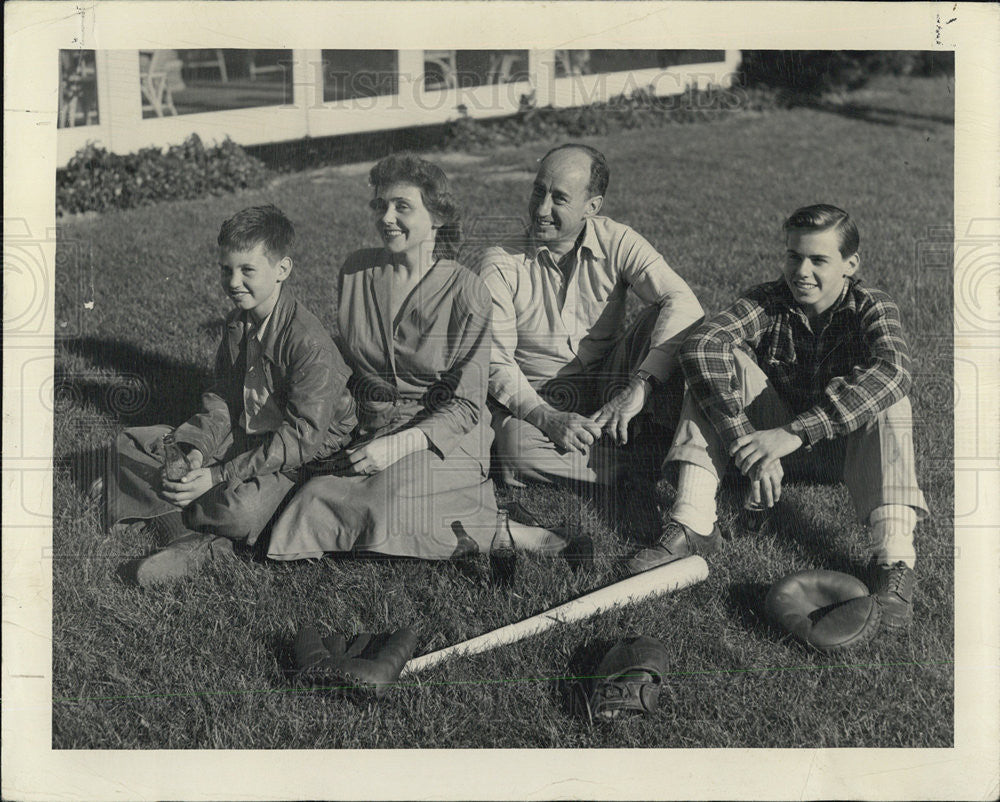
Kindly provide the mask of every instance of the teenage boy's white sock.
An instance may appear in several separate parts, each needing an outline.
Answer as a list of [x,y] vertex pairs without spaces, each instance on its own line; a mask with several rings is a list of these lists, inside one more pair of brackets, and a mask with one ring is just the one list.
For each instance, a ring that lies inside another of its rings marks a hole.
[[905,562],[910,568],[914,568],[916,556],[913,539],[913,534],[917,519],[917,512],[909,505],[881,505],[871,512],[869,520],[872,531],[872,549],[877,562],[890,564],[900,561]]
[[677,495],[670,514],[671,518],[685,525],[697,534],[708,536],[712,532],[716,521],[716,507],[715,496],[719,482],[712,472],[698,465],[686,462],[680,462]]

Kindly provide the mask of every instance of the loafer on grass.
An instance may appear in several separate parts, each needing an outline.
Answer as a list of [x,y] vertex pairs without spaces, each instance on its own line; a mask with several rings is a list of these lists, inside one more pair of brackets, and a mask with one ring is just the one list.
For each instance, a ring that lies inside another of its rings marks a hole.
[[233,548],[232,541],[226,538],[209,534],[191,533],[175,540],[165,548],[139,561],[136,567],[136,581],[142,588],[177,581],[198,571],[210,560],[233,557]]
[[881,620],[883,625],[892,628],[906,628],[913,620],[913,600],[916,584],[915,572],[904,562],[899,561],[892,564],[877,564],[874,569],[873,590],[881,608]]
[[717,525],[713,527],[712,533],[706,536],[699,535],[679,522],[671,520],[663,527],[659,541],[656,545],[642,550],[629,559],[627,566],[630,573],[635,575],[694,554],[707,555],[719,550],[722,540],[721,533]]

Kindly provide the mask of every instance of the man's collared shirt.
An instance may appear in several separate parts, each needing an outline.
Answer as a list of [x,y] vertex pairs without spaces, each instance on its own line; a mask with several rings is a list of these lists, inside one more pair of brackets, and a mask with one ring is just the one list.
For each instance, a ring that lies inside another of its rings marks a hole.
[[860,428],[882,411],[907,395],[911,384],[909,349],[902,332],[898,307],[887,294],[849,277],[837,303],[811,323],[795,301],[783,279],[756,286],[694,332],[681,349],[680,360],[691,393],[728,447],[736,438],[755,431],[742,406],[740,394],[734,383],[736,372],[733,350],[740,347],[751,352],[771,383],[790,408],[808,446],[826,438],[840,437]]
[[651,244],[631,228],[605,217],[590,217],[586,221],[581,242],[570,256],[573,262],[565,275],[547,247],[524,243],[525,239],[484,250],[479,259],[479,272],[493,298],[493,345],[489,394],[522,418],[543,401],[536,390],[551,378],[584,372],[603,358],[623,332],[628,288],[632,289],[644,304],[655,304],[661,309],[652,333],[649,352],[639,367],[663,382],[675,365],[676,353],[687,330],[703,316],[702,307],[684,280],[672,270]]
[[246,326],[244,340],[246,351],[246,371],[243,389],[244,410],[240,418],[240,424],[248,434],[253,434],[277,431],[283,420],[281,410],[271,394],[271,388],[267,379],[265,362],[262,355],[261,341],[273,313],[269,313],[258,325],[250,314],[245,314]]

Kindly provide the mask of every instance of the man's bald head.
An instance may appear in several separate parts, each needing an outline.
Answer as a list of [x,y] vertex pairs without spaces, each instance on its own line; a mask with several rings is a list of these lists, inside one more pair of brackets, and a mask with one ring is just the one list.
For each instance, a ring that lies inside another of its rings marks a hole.
[[566,143],[550,150],[542,159],[542,164],[554,156],[574,162],[581,158],[585,160],[589,174],[589,180],[587,186],[587,192],[592,196],[605,196],[609,182],[610,173],[607,161],[603,153],[593,147],[578,143]]

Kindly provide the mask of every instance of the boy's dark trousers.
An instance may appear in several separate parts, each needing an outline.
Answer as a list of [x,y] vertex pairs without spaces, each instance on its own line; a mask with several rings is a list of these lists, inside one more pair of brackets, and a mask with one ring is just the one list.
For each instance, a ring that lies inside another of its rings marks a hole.
[[[108,526],[126,520],[151,519],[177,511],[179,507],[159,497],[163,458],[162,437],[173,430],[170,426],[156,425],[126,429],[118,437],[112,447],[108,471],[106,500]],[[246,542],[253,545],[282,502],[295,486],[295,473],[271,473],[232,483],[220,483],[182,509],[183,523],[190,529]],[[248,435],[241,429],[235,429],[213,454],[205,454],[204,467],[224,462],[236,455],[255,448],[268,435]]]

